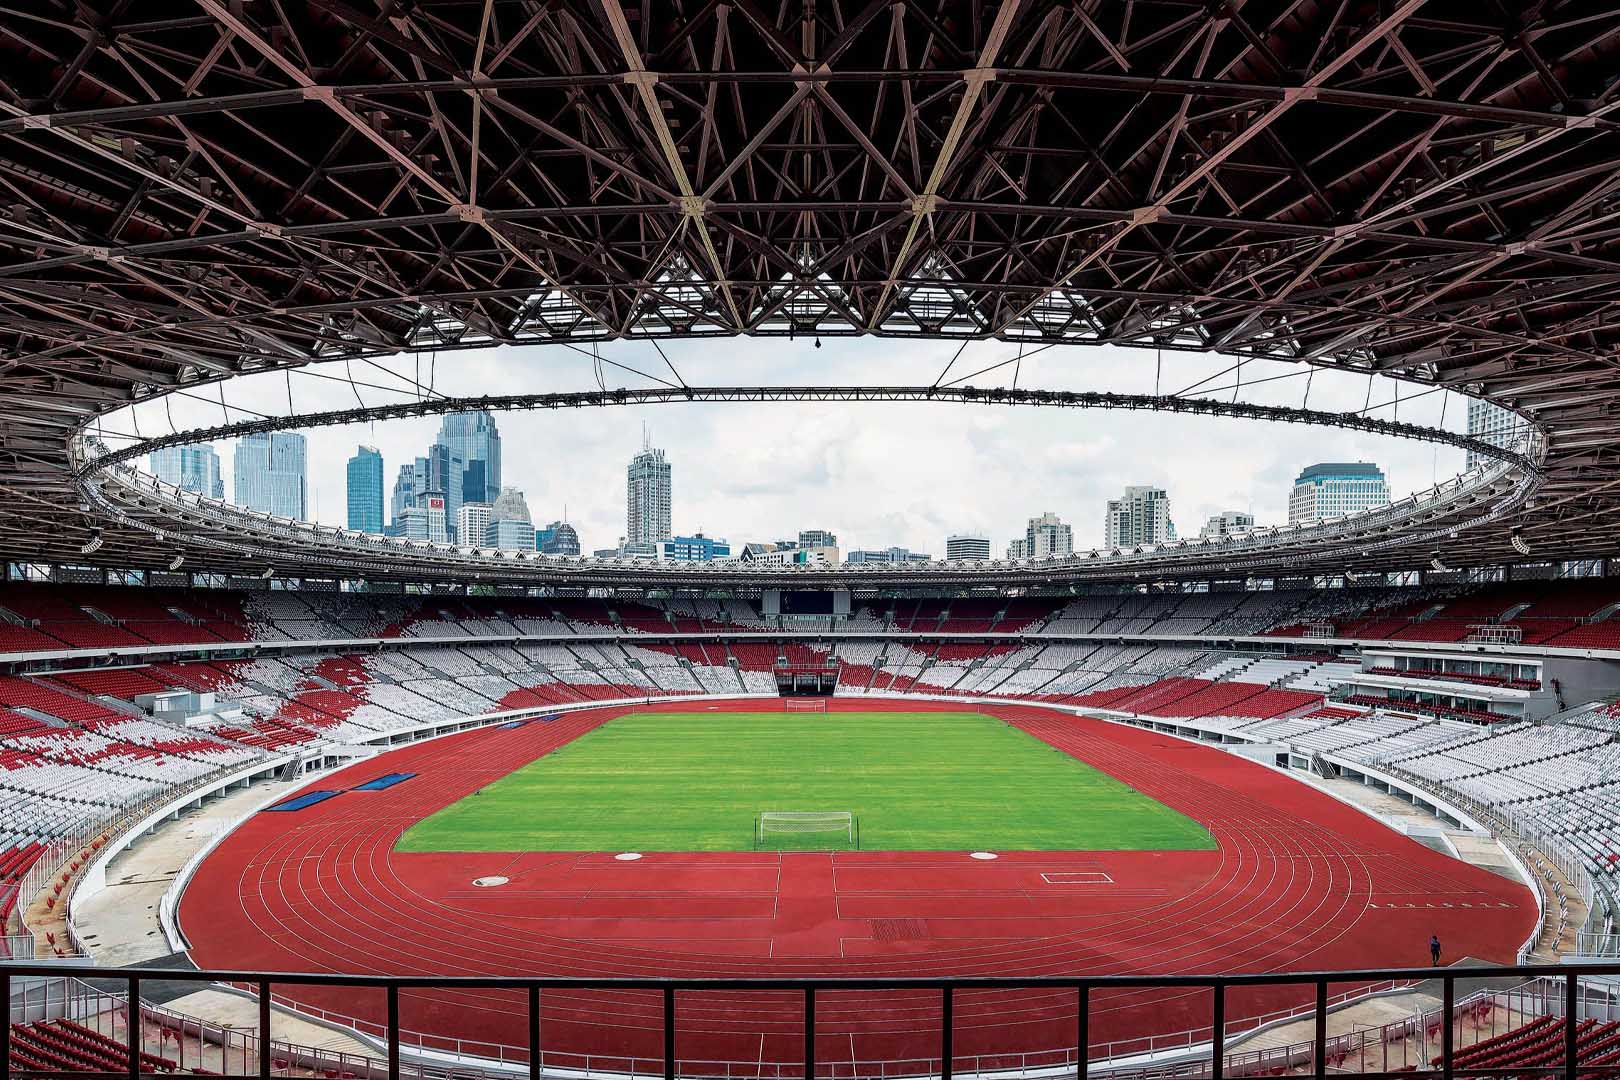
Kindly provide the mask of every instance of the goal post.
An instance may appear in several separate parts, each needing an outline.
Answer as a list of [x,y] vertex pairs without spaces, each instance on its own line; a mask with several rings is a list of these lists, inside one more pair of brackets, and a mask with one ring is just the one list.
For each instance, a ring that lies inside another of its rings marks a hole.
[[848,811],[763,811],[756,814],[754,826],[754,846],[756,850],[808,851],[859,850],[859,824],[857,815]]
[[827,712],[826,699],[818,697],[787,697],[783,699],[785,711],[794,712]]

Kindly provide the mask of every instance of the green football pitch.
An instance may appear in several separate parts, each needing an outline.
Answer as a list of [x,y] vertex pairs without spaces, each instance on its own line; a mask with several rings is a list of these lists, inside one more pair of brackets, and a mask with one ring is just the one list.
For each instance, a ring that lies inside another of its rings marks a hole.
[[1189,818],[1000,720],[974,713],[710,713],[629,715],[615,719],[421,821],[407,831],[397,847],[402,851],[709,851],[852,847],[843,835],[769,836],[761,846],[756,826],[760,812],[851,812],[862,850],[1184,850],[1213,848],[1208,832]]

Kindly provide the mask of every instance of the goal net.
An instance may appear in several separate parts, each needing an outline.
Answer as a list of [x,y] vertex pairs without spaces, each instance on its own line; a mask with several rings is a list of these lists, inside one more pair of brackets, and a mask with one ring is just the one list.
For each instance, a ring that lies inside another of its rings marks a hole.
[[826,703],[824,698],[797,698],[789,697],[783,699],[785,711],[820,712],[826,712]]
[[854,813],[845,811],[765,811],[756,815],[754,837],[756,850],[812,851],[859,850],[858,820]]

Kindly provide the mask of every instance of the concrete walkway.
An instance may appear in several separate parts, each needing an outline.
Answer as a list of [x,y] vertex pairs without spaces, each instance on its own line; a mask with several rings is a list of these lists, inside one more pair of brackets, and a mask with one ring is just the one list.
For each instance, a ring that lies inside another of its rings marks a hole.
[[[100,894],[75,906],[76,926],[96,965],[109,968],[145,964],[171,956],[171,948],[161,929],[158,914],[161,899],[187,861],[238,820],[287,795],[299,782],[266,779],[206,801],[138,840],[112,860],[107,869],[107,886]],[[200,989],[165,997],[163,1007],[224,1027],[257,1029],[257,1001],[220,990]],[[278,1009],[273,1022],[273,1037],[279,1041],[352,1055],[377,1055],[376,1049],[354,1037]]]
[[107,870],[105,891],[74,906],[76,926],[96,965],[123,966],[159,959],[172,951],[159,926],[158,915],[159,901],[190,858],[239,819],[284,796],[296,782],[259,781],[246,788],[236,788],[187,811],[138,840],[112,860]]
[[1291,770],[1290,774],[1373,814],[1393,830],[1407,835],[1419,842],[1512,881],[1524,883],[1501,844],[1494,838],[1450,825],[1405,800],[1352,780],[1327,778]]

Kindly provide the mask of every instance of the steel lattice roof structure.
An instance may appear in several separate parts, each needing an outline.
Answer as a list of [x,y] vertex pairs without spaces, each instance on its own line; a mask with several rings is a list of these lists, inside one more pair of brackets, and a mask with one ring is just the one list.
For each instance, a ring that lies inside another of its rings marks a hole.
[[[147,397],[247,373],[416,350],[689,336],[854,334],[1183,348],[1377,373],[1482,396],[1521,413],[1537,432],[1535,481],[1489,521],[1460,506],[1444,548],[1457,565],[1514,560],[1510,528],[1542,559],[1607,554],[1620,503],[1620,4],[1465,0],[646,0],[27,0],[0,13],[0,558],[149,567],[184,548],[196,569],[259,570],[268,556],[186,542],[188,526],[171,518],[162,546],[84,498],[76,437],[96,416]],[[1423,565],[1436,545],[1432,518],[1402,546],[1398,529],[1356,556],[1358,567]],[[1343,551],[1303,544],[1287,556],[1301,570],[1343,565]]]

